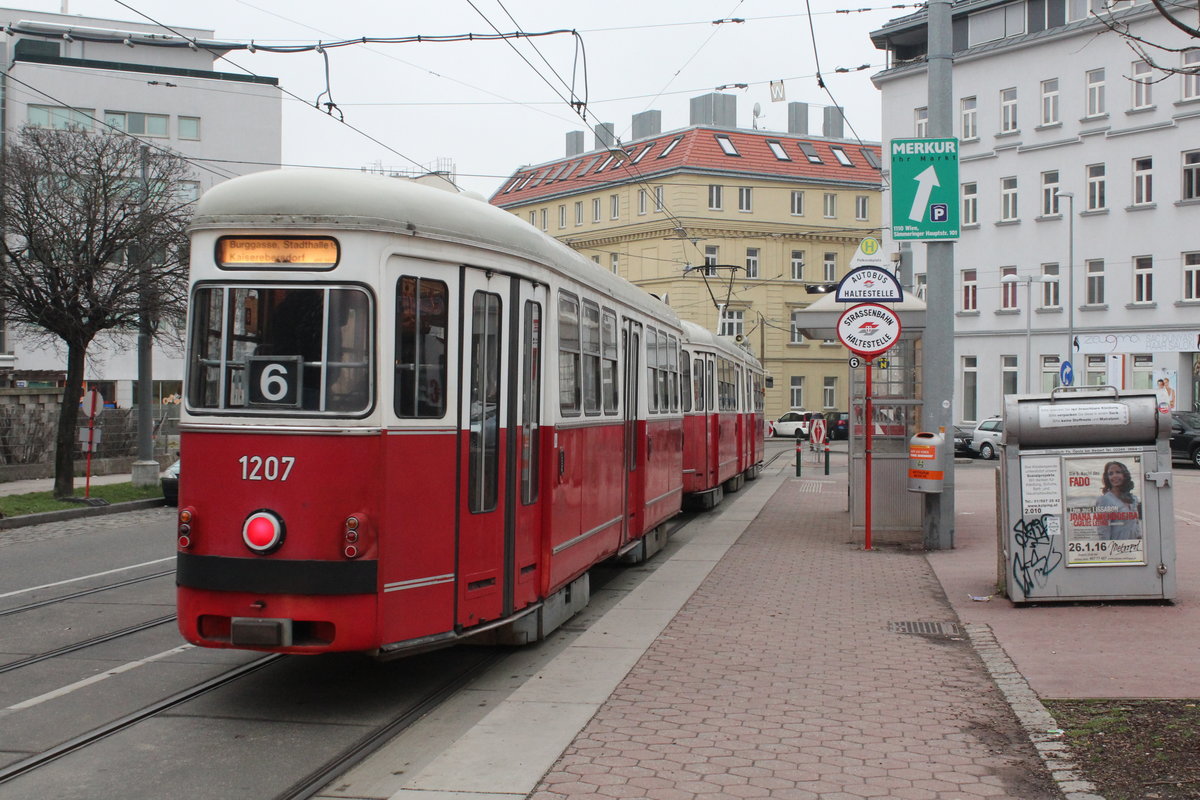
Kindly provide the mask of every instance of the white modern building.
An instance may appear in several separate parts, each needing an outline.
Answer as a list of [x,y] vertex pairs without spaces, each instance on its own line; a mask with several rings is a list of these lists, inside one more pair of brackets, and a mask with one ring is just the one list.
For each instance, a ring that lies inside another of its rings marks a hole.
[[[217,58],[224,51],[211,30],[173,27],[169,30],[150,24],[0,8],[0,52],[3,56],[2,135],[5,141],[27,123],[54,127],[79,126],[110,136],[114,127],[158,146],[175,150],[193,162],[194,179],[188,188],[196,197],[212,185],[239,175],[279,165],[281,154],[281,95],[275,78],[215,70]],[[86,374],[89,384],[101,389],[107,401],[122,406],[133,405],[133,385],[137,377],[136,336],[97,342],[92,348]],[[52,348],[38,349],[7,330],[2,347],[15,374],[65,371],[65,354]],[[156,347],[154,356],[155,400],[178,392],[182,376],[181,354]]]
[[[1162,388],[1161,398],[1181,410],[1200,409],[1200,73],[1200,49],[1144,0],[960,0],[952,4],[954,135],[960,139],[961,236],[954,248],[954,298],[926,297],[929,304],[955,304],[955,418],[970,422],[1001,412],[1005,393],[1046,392],[1058,385],[1064,359],[1070,358],[1076,384],[1110,384],[1124,390]],[[890,139],[928,136],[927,30],[925,11],[894,20],[871,34],[876,46],[888,52],[888,67],[873,78],[882,93],[885,170]],[[1193,72],[1171,75],[1146,64],[1103,20],[1126,26],[1133,34],[1176,51],[1151,50],[1160,65]],[[916,285],[924,283],[925,245],[913,243]]]

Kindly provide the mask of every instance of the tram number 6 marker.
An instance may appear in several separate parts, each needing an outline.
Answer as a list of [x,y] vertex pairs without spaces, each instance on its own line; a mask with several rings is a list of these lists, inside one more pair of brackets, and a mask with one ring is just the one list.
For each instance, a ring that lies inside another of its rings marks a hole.
[[277,356],[273,357],[252,357],[248,359],[247,368],[248,372],[249,400],[252,405],[282,406],[296,408],[300,405],[299,387],[302,373],[302,358],[298,356]]

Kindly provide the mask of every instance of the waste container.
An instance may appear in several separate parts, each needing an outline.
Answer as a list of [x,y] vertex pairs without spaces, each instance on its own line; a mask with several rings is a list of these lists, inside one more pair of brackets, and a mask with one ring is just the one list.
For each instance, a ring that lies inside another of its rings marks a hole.
[[1153,392],[1120,393],[1113,387],[1060,388],[1047,395],[1009,395],[1005,401],[1005,429],[1000,474],[1001,503],[1000,524],[1001,561],[1008,597],[1015,603],[1094,600],[1173,600],[1176,592],[1169,416],[1161,415]]

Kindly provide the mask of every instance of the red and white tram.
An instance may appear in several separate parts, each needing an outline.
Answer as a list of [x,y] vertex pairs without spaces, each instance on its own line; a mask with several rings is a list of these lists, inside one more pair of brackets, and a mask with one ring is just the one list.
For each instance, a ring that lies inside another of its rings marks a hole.
[[[474,199],[402,180],[350,173],[285,170],[259,173],[220,184],[201,198],[192,225],[192,254],[178,536],[178,621],[185,639],[197,645],[294,652],[365,651],[388,654],[440,646],[487,631],[508,643],[538,639],[587,604],[589,567],[609,557],[643,560],[664,544],[664,523],[680,510],[684,493],[708,492],[757,473],[762,455],[761,370],[749,355],[691,325],[686,330],[669,307],[506,212]],[[694,458],[685,418],[708,438],[693,473],[683,467]],[[704,381],[692,386],[693,361],[704,369]]]

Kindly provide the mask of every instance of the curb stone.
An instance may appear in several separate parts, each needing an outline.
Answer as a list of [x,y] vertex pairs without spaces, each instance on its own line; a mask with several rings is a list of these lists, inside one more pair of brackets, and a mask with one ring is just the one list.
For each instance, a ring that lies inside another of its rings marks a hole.
[[1041,759],[1066,800],[1106,800],[1098,792],[1096,786],[1082,777],[1069,746],[1063,739],[1056,722],[1000,645],[989,625],[975,623],[964,625],[972,646],[982,659],[992,678],[1010,705]]
[[165,505],[164,498],[151,498],[147,499],[117,503],[101,506],[82,506],[78,508],[0,518],[0,530],[6,530],[45,523],[75,519],[90,516],[100,516],[129,511],[161,507]]

